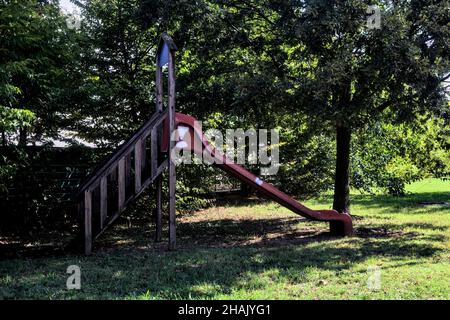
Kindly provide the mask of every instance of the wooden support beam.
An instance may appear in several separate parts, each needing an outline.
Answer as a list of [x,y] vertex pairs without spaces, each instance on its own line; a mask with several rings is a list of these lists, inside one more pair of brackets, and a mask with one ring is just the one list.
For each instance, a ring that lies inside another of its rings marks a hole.
[[135,176],[135,193],[139,192],[142,186],[142,157],[143,153],[142,146],[142,140],[138,140],[138,141],[135,146],[134,154]]
[[100,184],[100,229],[101,231],[104,227],[104,222],[106,221],[107,215],[107,193],[108,189],[107,188],[107,176],[103,176],[101,179]]
[[156,177],[160,177],[158,176],[162,175],[163,171],[167,169],[168,167],[168,159],[167,159],[163,161],[158,167],[156,171]]
[[114,169],[113,168],[109,174],[110,180],[113,181],[117,181],[117,168]]
[[159,65],[159,60],[158,62],[159,57],[157,57],[156,70],[156,112],[161,112],[163,109],[163,88],[162,73],[162,69]]
[[[156,187],[156,195],[155,222],[156,226],[155,235],[155,242],[162,242],[162,177],[160,174],[156,179],[155,185]],[[159,143],[158,145],[159,135],[158,126],[155,126],[151,133],[151,180],[157,175],[159,150]],[[159,54],[157,58],[156,69],[156,112],[162,112],[163,108],[163,88],[162,73],[162,69],[159,65]]]
[[156,180],[155,184],[156,188],[156,198],[155,219],[156,229],[155,236],[155,241],[157,242],[161,242],[162,240],[162,184],[163,180],[161,174]]
[[125,158],[123,158],[119,160],[118,167],[118,212],[120,213],[123,209],[125,201],[126,192],[126,188],[125,163]]
[[89,190],[85,190],[84,195],[84,251],[86,255],[87,255],[91,254],[92,250],[92,192]]
[[175,129],[175,97],[176,93],[175,88],[175,52],[171,51],[169,54],[168,78],[169,90],[168,100],[169,116],[169,153],[169,223],[169,250],[176,250],[176,202],[175,195],[176,177],[176,173],[174,159],[172,159],[172,150],[174,149],[175,143],[171,138],[171,136]]

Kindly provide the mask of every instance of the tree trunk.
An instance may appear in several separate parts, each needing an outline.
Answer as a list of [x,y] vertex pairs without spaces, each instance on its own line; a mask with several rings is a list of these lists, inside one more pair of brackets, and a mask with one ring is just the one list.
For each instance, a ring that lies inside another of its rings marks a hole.
[[341,213],[350,213],[349,184],[349,176],[350,154],[351,130],[350,128],[338,123],[336,127],[336,166],[335,179],[334,198],[333,209]]
[[21,128],[19,131],[19,140],[18,145],[21,147],[25,147],[27,143],[27,129],[25,128]]

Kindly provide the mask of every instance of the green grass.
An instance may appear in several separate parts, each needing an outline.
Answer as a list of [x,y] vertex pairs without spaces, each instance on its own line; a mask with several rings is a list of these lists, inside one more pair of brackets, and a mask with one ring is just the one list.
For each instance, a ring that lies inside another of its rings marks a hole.
[[[251,202],[212,208],[180,219],[178,225],[178,252],[165,251],[166,244],[152,243],[153,230],[148,223],[135,223],[130,227],[118,225],[103,236],[92,257],[76,256],[6,260],[0,261],[0,298],[9,299],[28,298],[39,299],[239,299],[448,299],[450,295],[450,206],[440,205],[420,206],[421,201],[450,202],[450,181],[426,180],[408,187],[409,195],[400,198],[378,195],[352,195],[352,213],[357,216],[355,222],[356,236],[348,238],[335,238],[327,236],[327,224],[305,221],[282,207],[270,202]],[[66,290],[67,267],[74,264],[80,266],[82,271],[82,290]],[[367,284],[370,274],[367,269],[377,265],[381,271],[381,289],[371,290]],[[332,199],[326,197],[306,203],[315,208],[330,208]]]

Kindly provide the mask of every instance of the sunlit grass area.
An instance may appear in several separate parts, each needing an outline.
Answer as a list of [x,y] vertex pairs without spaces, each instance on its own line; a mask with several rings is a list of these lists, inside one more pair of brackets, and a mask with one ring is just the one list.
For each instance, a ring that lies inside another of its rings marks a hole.
[[[328,235],[328,224],[308,222],[275,203],[251,199],[241,203],[218,206],[180,218],[178,225],[178,251],[166,252],[166,243],[153,244],[153,227],[147,222],[134,221],[130,224],[119,224],[102,237],[92,256],[88,257],[74,255],[70,256],[6,260],[0,261],[0,298],[7,299],[27,298],[50,299],[214,299],[446,299],[450,296],[450,182],[432,179],[409,186],[407,196],[399,198],[380,195],[352,195],[352,213],[355,217],[355,236],[347,238],[334,238]],[[81,290],[66,290],[67,270],[68,265],[78,265],[82,269]],[[326,197],[305,202],[313,208],[331,208],[331,197]]]

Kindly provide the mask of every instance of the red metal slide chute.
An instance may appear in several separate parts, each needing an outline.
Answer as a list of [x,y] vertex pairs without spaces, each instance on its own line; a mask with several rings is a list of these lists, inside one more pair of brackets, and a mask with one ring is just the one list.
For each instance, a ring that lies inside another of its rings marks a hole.
[[181,149],[190,150],[201,156],[205,151],[215,160],[215,165],[232,176],[258,190],[261,194],[294,212],[306,218],[313,220],[330,222],[330,229],[332,234],[337,235],[348,236],[353,233],[352,219],[350,215],[346,213],[340,213],[334,210],[313,210],[303,205],[278,189],[270,183],[264,181],[229,159],[223,154],[212,147],[205,137],[195,118],[181,113],[176,113],[176,122],[177,128],[182,129],[177,132],[183,132],[182,137],[179,133],[177,146]]

